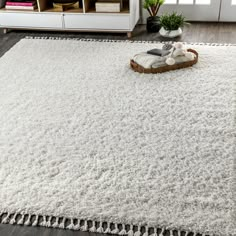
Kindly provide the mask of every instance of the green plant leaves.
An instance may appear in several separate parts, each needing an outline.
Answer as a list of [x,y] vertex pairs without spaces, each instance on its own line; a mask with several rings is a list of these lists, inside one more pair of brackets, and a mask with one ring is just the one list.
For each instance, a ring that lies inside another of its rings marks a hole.
[[168,31],[175,30],[176,30],[180,27],[183,27],[185,23],[186,23],[185,18],[182,14],[178,14],[175,12],[174,12],[170,14],[165,14],[160,17],[160,23],[163,28]]
[[165,0],[145,0],[144,3],[143,7],[148,10],[148,11],[151,17],[152,16],[156,16],[158,12],[161,5],[164,4]]

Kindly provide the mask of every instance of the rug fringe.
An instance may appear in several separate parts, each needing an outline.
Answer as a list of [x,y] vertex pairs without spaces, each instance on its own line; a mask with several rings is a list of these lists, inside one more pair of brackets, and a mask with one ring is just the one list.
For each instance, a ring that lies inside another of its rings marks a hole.
[[[13,224],[31,226],[41,226],[45,227],[58,228],[72,230],[78,230],[98,233],[113,234],[124,236],[164,236],[167,232],[171,236],[177,235],[180,236],[182,235],[189,236],[190,234],[194,236],[212,236],[215,234],[207,234],[203,232],[193,232],[186,230],[180,230],[172,229],[164,227],[151,227],[148,225],[137,225],[121,223],[117,223],[102,221],[95,221],[79,219],[54,216],[39,215],[23,213],[15,212],[13,213],[4,211],[0,211],[0,223],[5,224]],[[173,233],[176,232],[177,234]]]
[[[117,39],[119,40],[109,39],[102,39],[84,38],[71,38],[61,37],[57,37],[41,36],[43,37],[35,36],[27,36],[23,39],[34,39],[53,40],[66,40],[71,41],[69,40],[75,41],[94,42],[109,42],[111,43],[116,42],[120,43],[119,42],[125,43],[123,42],[130,43],[148,43],[157,44],[155,43],[167,44],[171,43],[172,44],[176,42],[177,41],[154,41],[130,40],[123,40]],[[182,42],[183,44],[194,45],[214,46],[236,46],[236,44],[224,43],[213,43],[195,42]]]

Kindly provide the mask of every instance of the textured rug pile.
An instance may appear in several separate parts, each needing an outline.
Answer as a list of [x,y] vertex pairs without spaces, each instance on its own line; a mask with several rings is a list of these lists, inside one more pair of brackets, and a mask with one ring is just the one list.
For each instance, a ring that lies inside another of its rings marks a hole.
[[191,68],[154,75],[144,75],[133,72],[129,67],[129,59],[136,54],[162,45],[155,43],[107,42],[64,40],[24,39],[18,43],[0,59],[0,223],[6,223],[65,228],[84,231],[126,234],[138,236],[159,235],[167,233],[171,235],[186,235],[190,233],[212,235],[236,235],[235,198],[235,107],[236,99],[236,46],[211,46],[189,45],[200,53],[200,62]]

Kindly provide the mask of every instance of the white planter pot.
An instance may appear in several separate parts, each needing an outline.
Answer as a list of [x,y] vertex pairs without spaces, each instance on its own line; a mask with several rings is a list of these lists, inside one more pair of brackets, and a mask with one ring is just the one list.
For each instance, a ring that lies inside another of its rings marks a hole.
[[162,27],[159,32],[161,36],[168,38],[174,38],[179,36],[182,35],[182,29],[180,28],[177,29],[179,30],[168,31],[166,30]]

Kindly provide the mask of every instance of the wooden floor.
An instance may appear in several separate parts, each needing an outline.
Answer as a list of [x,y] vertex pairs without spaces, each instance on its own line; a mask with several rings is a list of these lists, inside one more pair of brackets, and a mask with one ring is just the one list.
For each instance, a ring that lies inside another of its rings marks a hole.
[[[236,23],[192,23],[192,24],[184,28],[184,32],[181,38],[177,38],[178,41],[191,42],[217,43],[236,43]],[[18,41],[26,36],[36,36],[41,37],[41,36],[73,38],[85,38],[106,39],[110,39],[127,40],[127,34],[110,34],[106,33],[102,34],[92,33],[74,33],[70,32],[66,33],[62,32],[28,31],[17,31],[15,30],[3,35],[3,31],[4,30],[0,29],[0,57],[8,50]],[[138,25],[133,33],[133,36],[131,40],[146,41],[165,41],[156,33],[152,33],[150,34],[146,32],[145,25]]]
[[[193,23],[184,29],[183,36],[176,40],[180,40],[186,42],[193,42],[216,43],[227,43],[236,44],[236,23]],[[128,40],[126,34],[106,34],[84,33],[73,33],[51,32],[23,31],[12,31],[7,34],[3,34],[3,30],[0,30],[0,57],[18,41],[26,36],[39,36],[37,37],[46,36],[80,38],[110,39]],[[6,225],[0,224],[0,236],[98,236],[99,234],[83,232],[79,231],[73,232],[74,231],[37,227],[18,226]],[[141,25],[134,30],[133,36],[131,40],[154,41],[164,41],[158,34],[148,34],[145,29],[145,26]]]

